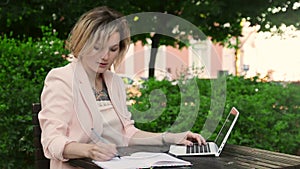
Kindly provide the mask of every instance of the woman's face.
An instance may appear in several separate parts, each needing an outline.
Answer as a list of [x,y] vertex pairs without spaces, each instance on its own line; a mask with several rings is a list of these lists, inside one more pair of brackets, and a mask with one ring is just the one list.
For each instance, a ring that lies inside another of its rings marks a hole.
[[[96,45],[91,51],[91,52],[82,59],[83,65],[85,68],[94,73],[103,73],[110,68],[116,57],[118,57],[120,49],[119,48],[120,36],[119,32],[114,32],[109,38],[106,44],[102,45]],[[99,47],[96,46],[103,46],[103,50]]]

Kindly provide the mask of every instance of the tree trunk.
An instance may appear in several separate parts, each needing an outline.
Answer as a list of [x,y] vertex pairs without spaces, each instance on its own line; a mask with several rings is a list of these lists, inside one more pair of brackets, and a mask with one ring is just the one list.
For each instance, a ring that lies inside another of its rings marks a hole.
[[239,67],[240,63],[240,50],[241,46],[240,45],[240,41],[238,36],[236,36],[236,43],[234,47],[235,49],[235,64],[234,62],[235,66],[234,64],[235,68],[235,75],[238,76],[239,76],[240,71],[239,73],[239,71],[240,67],[239,69],[240,65]]
[[155,72],[155,63],[158,50],[160,38],[160,35],[158,34],[154,34],[154,36],[150,39],[152,40],[151,49],[150,55],[149,70],[149,78],[154,78]]

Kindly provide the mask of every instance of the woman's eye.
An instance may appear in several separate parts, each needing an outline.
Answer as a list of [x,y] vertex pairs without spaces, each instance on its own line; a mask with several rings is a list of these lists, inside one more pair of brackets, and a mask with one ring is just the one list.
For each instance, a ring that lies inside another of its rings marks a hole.
[[116,47],[114,48],[110,48],[110,51],[114,52],[118,50],[120,48]]
[[99,47],[95,46],[94,47],[95,50],[99,50]]

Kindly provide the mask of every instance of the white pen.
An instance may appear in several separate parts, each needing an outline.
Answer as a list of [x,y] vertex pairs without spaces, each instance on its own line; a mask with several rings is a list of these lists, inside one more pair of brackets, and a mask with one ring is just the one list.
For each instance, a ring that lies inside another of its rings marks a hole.
[[[100,136],[94,129],[95,128],[91,128],[92,131],[97,137],[101,142],[108,144],[110,144],[107,140]],[[116,152],[115,157],[121,158],[121,156],[117,153]]]

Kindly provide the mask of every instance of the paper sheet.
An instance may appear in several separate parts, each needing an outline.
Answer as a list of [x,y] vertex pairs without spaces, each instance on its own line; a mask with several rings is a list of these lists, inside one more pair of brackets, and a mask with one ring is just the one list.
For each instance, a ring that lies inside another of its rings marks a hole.
[[92,161],[96,164],[102,168],[107,169],[117,169],[115,168],[122,169],[129,169],[142,168],[146,168],[162,166],[190,166],[191,164],[190,162],[177,158],[165,153],[161,153],[143,152],[136,152],[138,153],[134,153],[130,156],[124,156],[120,158],[122,159],[116,158],[111,159],[113,160],[103,162],[97,161]]

